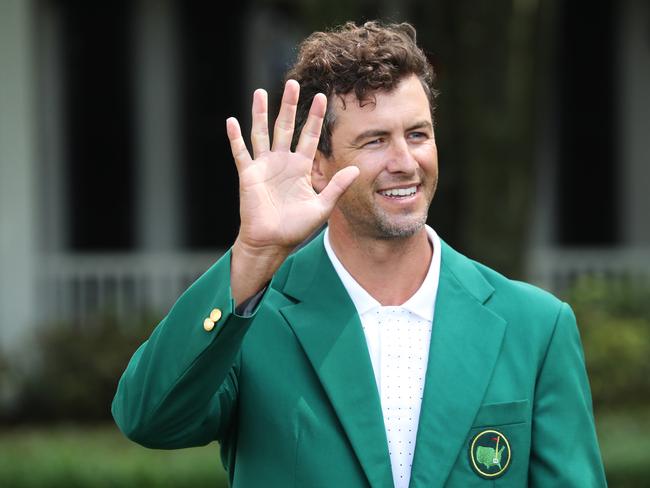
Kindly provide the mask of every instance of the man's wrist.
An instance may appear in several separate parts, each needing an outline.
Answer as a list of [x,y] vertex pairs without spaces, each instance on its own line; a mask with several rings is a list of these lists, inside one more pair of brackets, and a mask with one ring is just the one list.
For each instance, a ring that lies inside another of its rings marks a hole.
[[279,246],[253,247],[246,244],[238,238],[233,245],[231,252],[231,288],[234,301],[237,306],[257,293],[268,284],[274,274],[290,253],[292,249],[286,249]]

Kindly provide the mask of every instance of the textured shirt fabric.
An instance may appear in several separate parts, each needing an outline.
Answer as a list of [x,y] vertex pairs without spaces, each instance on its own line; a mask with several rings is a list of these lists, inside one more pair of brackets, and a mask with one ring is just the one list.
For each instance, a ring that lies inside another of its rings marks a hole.
[[336,256],[331,246],[327,228],[324,238],[325,249],[335,269],[353,302],[359,315],[367,344],[381,403],[395,488],[408,488],[414,453],[427,366],[435,303],[440,273],[441,247],[439,238],[433,229],[426,225],[426,230],[433,249],[433,254],[426,277],[418,290],[401,306],[383,306],[366,291],[350,274]]

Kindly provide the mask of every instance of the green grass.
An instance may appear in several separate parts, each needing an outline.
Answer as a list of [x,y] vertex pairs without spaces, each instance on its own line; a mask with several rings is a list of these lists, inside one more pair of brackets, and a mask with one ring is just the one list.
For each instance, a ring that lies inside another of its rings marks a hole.
[[609,486],[613,488],[635,488],[650,487],[650,408],[621,412],[596,412],[598,434]]
[[145,449],[129,441],[112,425],[97,427],[86,427],[70,426],[23,428],[0,432],[0,487],[14,488],[39,487],[120,487],[227,487],[226,476],[221,466],[218,445],[214,443],[205,447],[171,451]]
[[[207,447],[170,451],[164,451],[145,449],[129,441],[112,425],[96,427],[62,426],[52,427],[25,427],[0,431],[0,487],[14,488],[39,487],[113,487],[117,488],[128,487],[209,487],[218,488],[227,486],[226,476],[221,466],[218,446],[214,443]],[[628,412],[597,412],[598,432],[610,487],[615,488],[650,487],[650,409]]]

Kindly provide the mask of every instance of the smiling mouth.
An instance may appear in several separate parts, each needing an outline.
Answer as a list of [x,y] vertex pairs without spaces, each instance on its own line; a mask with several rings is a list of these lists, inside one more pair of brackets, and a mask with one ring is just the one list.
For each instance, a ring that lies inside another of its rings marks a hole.
[[383,190],[378,191],[379,194],[386,197],[395,198],[404,198],[412,196],[416,194],[419,185],[415,185],[403,188],[398,188]]

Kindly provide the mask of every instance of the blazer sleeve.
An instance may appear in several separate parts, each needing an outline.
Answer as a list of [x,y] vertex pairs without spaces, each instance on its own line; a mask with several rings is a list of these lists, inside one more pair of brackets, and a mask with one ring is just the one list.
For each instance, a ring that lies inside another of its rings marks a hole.
[[[130,439],[147,447],[168,449],[203,445],[227,435],[237,400],[239,359],[242,341],[255,316],[256,310],[249,316],[243,317],[236,315],[230,287],[230,250],[220,259],[181,296],[145,343],[140,346],[134,354],[120,380],[112,405],[112,414],[121,431]],[[211,331],[204,330],[204,321],[216,307],[223,313]]]
[[595,429],[591,395],[584,360],[584,356],[574,314],[569,306],[563,303],[557,317],[554,330],[536,384],[532,431],[529,482],[532,487],[607,487],[606,481]]

